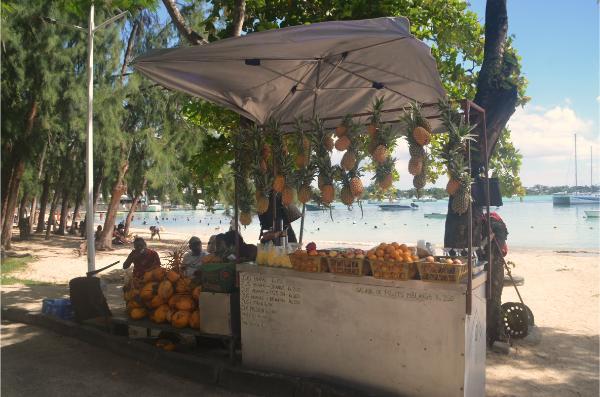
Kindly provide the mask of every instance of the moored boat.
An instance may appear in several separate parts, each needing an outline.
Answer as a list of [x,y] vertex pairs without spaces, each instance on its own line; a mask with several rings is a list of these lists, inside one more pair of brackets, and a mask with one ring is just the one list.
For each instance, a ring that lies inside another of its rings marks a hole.
[[447,214],[443,213],[439,213],[435,212],[437,213],[432,213],[424,214],[425,219],[426,218],[435,219],[445,219],[447,216]]
[[379,204],[378,207],[383,211],[392,211],[411,210],[416,209],[419,207],[417,206],[410,205],[392,204]]
[[584,211],[585,213],[587,218],[600,218],[600,210],[586,210]]

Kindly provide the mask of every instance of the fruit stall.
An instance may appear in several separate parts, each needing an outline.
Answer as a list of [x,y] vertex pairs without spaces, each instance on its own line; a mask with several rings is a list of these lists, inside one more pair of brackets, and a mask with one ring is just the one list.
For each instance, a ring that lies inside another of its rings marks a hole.
[[[471,143],[476,126],[485,138],[485,111],[467,100],[461,107],[447,101],[434,60],[427,45],[412,37],[406,18],[380,18],[369,20],[328,22],[255,33],[200,46],[154,52],[135,59],[134,68],[162,86],[191,94],[233,110],[243,116],[241,130],[234,135],[235,229],[248,225],[256,214],[271,213],[271,232],[282,232],[277,240],[258,245],[255,262],[238,263],[242,363],[252,367],[333,379],[367,389],[396,394],[432,396],[483,395],[485,390],[486,302],[489,287],[484,266],[488,258],[473,248],[472,191],[473,177],[487,176],[488,148],[483,144],[485,170],[470,170]],[[437,252],[427,245],[404,242],[384,242],[369,249],[321,249],[316,242],[303,245],[305,205],[314,200],[327,209],[337,197],[345,206],[362,208],[363,179],[370,175],[382,192],[389,190],[397,179],[397,145],[406,143],[410,156],[407,167],[417,192],[424,188],[433,156],[441,160],[448,174],[449,211],[468,220],[468,243]],[[277,217],[277,199],[285,209],[299,202],[303,209],[298,243],[288,243],[287,226]]]

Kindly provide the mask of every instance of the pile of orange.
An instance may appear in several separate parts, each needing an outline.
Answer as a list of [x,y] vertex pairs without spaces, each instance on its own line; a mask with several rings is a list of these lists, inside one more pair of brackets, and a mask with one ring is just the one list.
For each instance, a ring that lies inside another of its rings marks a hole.
[[416,251],[413,247],[412,249],[405,244],[401,244],[394,242],[389,244],[385,243],[381,243],[367,252],[367,258],[371,260],[387,260],[396,262],[407,263],[416,262],[420,259],[416,255]]

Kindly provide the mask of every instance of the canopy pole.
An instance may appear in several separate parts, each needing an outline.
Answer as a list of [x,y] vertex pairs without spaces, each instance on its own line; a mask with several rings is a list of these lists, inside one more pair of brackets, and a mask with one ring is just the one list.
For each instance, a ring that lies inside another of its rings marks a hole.
[[[319,83],[320,77],[320,72],[321,60],[318,61],[317,68],[317,74],[315,84],[314,97],[313,102],[312,117],[314,120],[316,113],[316,105],[318,93],[320,82]],[[304,232],[304,228],[306,208],[306,204],[303,202],[302,208],[301,221],[299,237],[299,244],[301,248],[302,246]],[[309,159],[310,157],[310,152],[312,148],[309,145]]]
[[[468,224],[468,250],[467,267],[468,265],[467,274],[466,307],[466,314],[471,316],[472,312],[472,266],[473,236],[472,213],[472,203],[469,203],[467,218]],[[471,148],[470,141],[467,139],[467,151],[469,175],[470,177],[472,172],[471,163]],[[468,124],[470,120],[470,107],[467,101],[465,108],[465,119]]]
[[[236,147],[234,151],[234,216],[234,224],[236,235],[235,233],[235,237],[236,263],[240,263],[240,243],[239,212],[239,186],[238,181],[240,177],[238,170],[239,152]],[[240,116],[240,135],[241,131],[243,122],[243,118]]]
[[88,48],[87,71],[88,95],[87,120],[86,143],[86,220],[87,257],[88,272],[93,272],[95,269],[95,245],[94,224],[93,169],[93,50],[94,28],[94,4],[93,1],[90,5],[88,28]]

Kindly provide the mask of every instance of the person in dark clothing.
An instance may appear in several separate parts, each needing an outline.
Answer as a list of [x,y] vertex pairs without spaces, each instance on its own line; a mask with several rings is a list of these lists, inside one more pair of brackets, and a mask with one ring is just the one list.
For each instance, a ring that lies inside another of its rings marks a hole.
[[276,195],[275,206],[275,230],[272,230],[273,226],[273,206],[272,193],[269,197],[269,206],[267,211],[263,214],[259,214],[259,219],[261,227],[261,231],[268,230],[272,232],[264,233],[261,232],[261,241],[266,242],[264,241],[274,240],[280,237],[282,231],[286,231],[288,242],[294,243],[298,242],[296,236],[291,224],[293,222],[300,218],[301,214],[297,207],[292,204],[286,208],[282,203],[281,197],[280,193]]
[[[491,298],[487,300],[487,339],[490,346],[496,341],[501,341],[506,339],[501,309],[504,280],[504,265],[502,259],[508,253],[508,247],[506,243],[508,235],[508,231],[506,225],[500,216],[496,212],[490,213],[491,242],[485,248],[485,258],[487,258],[487,250],[491,249],[492,253],[492,267],[489,275],[491,282]],[[483,215],[483,233],[487,234],[486,218]],[[489,265],[485,269],[489,271]]]

